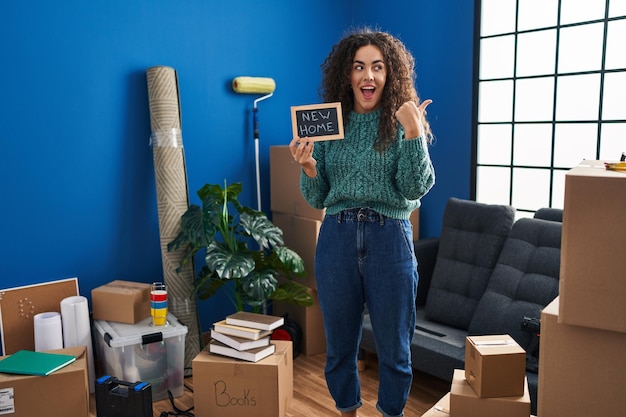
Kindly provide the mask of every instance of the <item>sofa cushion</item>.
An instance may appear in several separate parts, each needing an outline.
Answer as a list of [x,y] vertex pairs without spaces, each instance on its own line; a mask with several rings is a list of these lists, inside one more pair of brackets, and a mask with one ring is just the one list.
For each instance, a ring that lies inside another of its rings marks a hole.
[[467,330],[477,304],[484,292],[505,240],[514,222],[514,210],[511,206],[486,204],[473,201],[450,198],[444,212],[442,230],[439,242],[439,249],[425,308],[426,318],[459,328]]
[[[560,262],[561,232],[562,225],[558,222],[539,219],[523,218],[515,223],[506,241],[486,290],[477,307],[469,328],[469,334],[474,335],[501,334],[509,334],[526,350],[531,362],[536,362],[537,335],[522,329],[522,323],[525,317],[539,320],[542,309],[558,295]],[[534,368],[536,364],[529,363],[530,368]]]

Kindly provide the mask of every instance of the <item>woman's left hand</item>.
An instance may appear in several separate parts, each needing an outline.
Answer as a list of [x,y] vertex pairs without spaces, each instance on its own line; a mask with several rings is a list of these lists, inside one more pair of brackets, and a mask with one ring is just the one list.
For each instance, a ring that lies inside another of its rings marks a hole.
[[413,101],[409,101],[402,104],[395,114],[397,119],[402,125],[404,129],[406,139],[413,139],[421,136],[424,130],[422,120],[424,119],[426,112],[426,107],[432,103],[432,99],[427,99],[418,105]]

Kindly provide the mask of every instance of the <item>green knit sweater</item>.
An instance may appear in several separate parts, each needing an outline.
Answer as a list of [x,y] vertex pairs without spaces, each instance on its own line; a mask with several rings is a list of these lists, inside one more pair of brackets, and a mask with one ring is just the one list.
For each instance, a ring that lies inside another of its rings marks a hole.
[[325,207],[327,214],[336,214],[345,209],[359,207],[368,207],[390,218],[408,219],[412,211],[420,206],[420,198],[426,194],[435,183],[435,175],[428,151],[425,139],[421,137],[410,140],[402,139],[403,129],[399,126],[397,140],[381,154],[373,146],[379,128],[380,110],[364,114],[352,112],[345,130],[345,139],[316,142],[313,155],[317,163],[317,176],[311,179],[302,171],[300,185],[303,196],[312,207],[321,209]]

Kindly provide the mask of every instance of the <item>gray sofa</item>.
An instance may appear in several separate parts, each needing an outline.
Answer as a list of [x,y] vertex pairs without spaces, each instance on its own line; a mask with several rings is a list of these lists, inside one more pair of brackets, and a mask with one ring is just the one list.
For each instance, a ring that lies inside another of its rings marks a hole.
[[[527,370],[532,412],[536,413],[537,392],[538,338],[536,329],[542,309],[558,295],[561,234],[561,209],[542,209],[536,212],[535,217],[514,220],[515,212],[511,206],[482,204],[473,201],[450,198],[445,209],[440,237],[415,241],[415,249],[418,260],[419,282],[417,300],[417,321],[411,349],[413,368],[451,382],[454,369],[464,369],[465,338],[469,335],[510,334],[527,352]],[[364,351],[377,351],[369,316],[366,310],[361,346]]]

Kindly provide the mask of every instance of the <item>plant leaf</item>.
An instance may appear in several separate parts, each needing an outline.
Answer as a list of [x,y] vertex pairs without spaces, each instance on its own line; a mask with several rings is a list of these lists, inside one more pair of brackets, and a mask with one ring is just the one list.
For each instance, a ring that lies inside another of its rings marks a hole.
[[244,296],[242,297],[246,302],[252,306],[261,304],[273,294],[277,287],[277,281],[275,277],[275,271],[269,270],[264,270],[266,271],[254,272],[241,279],[242,289]]
[[287,302],[293,304],[307,307],[313,305],[313,299],[306,286],[293,281],[287,281],[282,283],[281,283],[274,293],[270,298],[273,300],[277,300]]
[[283,267],[284,268],[280,268],[285,272],[291,272],[299,276],[303,276],[305,273],[304,262],[300,256],[296,252],[289,248],[284,246],[279,246],[281,247],[276,247],[274,251],[277,257],[280,261]]
[[256,212],[253,214],[249,212],[243,212],[240,217],[240,222],[246,233],[252,237],[259,245],[263,249],[270,249],[271,245],[275,247],[284,245],[282,234],[282,230],[276,226],[268,219],[266,215],[261,212]]
[[198,279],[196,280],[194,290],[198,295],[199,299],[205,300],[211,297],[228,281],[219,279],[216,274],[209,271],[207,267],[203,267],[203,269],[199,275]]
[[214,241],[207,247],[205,259],[207,266],[210,270],[215,271],[221,279],[243,278],[253,271],[255,267],[254,259],[251,253],[239,251],[233,252],[224,244],[220,242]]

